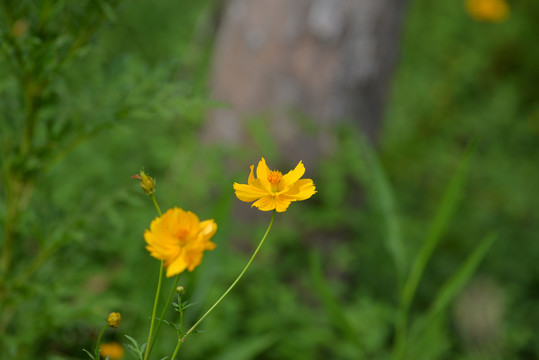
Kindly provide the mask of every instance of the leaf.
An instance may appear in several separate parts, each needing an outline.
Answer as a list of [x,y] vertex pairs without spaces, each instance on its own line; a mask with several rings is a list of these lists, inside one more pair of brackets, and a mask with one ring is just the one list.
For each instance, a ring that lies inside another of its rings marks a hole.
[[132,337],[128,335],[124,335],[138,350],[139,346],[137,340]]
[[469,168],[471,156],[475,147],[471,146],[461,163],[458,170],[452,179],[444,194],[443,198],[437,210],[429,231],[417,257],[414,262],[411,270],[403,289],[401,301],[403,306],[403,310],[407,312],[410,305],[414,297],[416,290],[425,268],[436,246],[444,234],[461,198],[462,193]]
[[87,355],[88,353],[88,355],[91,359],[96,360],[94,356],[87,350],[86,349],[82,349],[82,351],[84,351]]
[[[405,275],[406,265],[406,256],[405,249],[403,244],[401,226],[399,218],[397,214],[395,199],[392,188],[388,180],[384,170],[375,152],[364,138],[360,135],[360,142],[362,154],[360,154],[364,160],[370,177],[367,181],[363,181],[374,199],[382,215],[385,226],[386,233],[384,244],[394,263],[399,282],[401,286]],[[360,174],[359,179],[364,178]]]
[[460,267],[442,286],[438,292],[434,301],[430,307],[424,320],[424,326],[426,326],[440,313],[448,307],[453,300],[460,292],[472,276],[492,245],[496,238],[496,234],[491,234],[484,237],[474,250]]
[[142,360],[143,356],[144,355],[142,355],[146,346],[144,343],[140,349],[137,341],[133,337],[124,334],[124,336],[133,344],[124,344],[131,352],[141,360]]

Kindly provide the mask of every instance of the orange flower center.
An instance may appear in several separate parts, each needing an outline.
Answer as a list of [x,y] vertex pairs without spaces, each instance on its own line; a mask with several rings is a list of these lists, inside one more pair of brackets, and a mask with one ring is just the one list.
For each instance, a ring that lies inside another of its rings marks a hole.
[[180,245],[184,245],[190,239],[188,239],[190,232],[189,234],[189,230],[180,228],[174,234],[175,236],[178,240]]
[[276,185],[277,184],[281,181],[282,177],[282,173],[278,171],[272,171],[268,174],[267,179],[272,185]]

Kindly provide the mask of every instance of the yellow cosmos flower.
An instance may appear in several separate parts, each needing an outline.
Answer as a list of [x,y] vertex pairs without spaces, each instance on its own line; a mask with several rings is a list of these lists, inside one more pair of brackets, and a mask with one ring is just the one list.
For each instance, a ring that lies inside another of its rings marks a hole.
[[305,168],[301,161],[298,164],[295,169],[290,171],[284,175],[278,171],[271,171],[268,167],[263,157],[256,168],[257,178],[253,176],[254,165],[250,166],[251,171],[248,180],[248,184],[241,184],[235,183],[233,185],[236,195],[241,201],[248,202],[255,202],[251,205],[262,211],[269,211],[274,209],[278,212],[286,211],[291,202],[309,199],[316,192],[312,179],[299,179],[305,174]]
[[164,260],[164,266],[167,266],[166,276],[170,277],[180,273],[186,269],[191,271],[202,262],[203,250],[213,250],[217,245],[209,240],[215,233],[217,229],[216,223],[212,220],[199,221],[199,219],[194,213],[174,207],[161,216],[152,221],[150,229],[145,231],[144,238],[147,244],[146,248],[155,259]]
[[509,12],[509,8],[505,0],[467,0],[466,5],[467,12],[475,19],[480,21],[495,22],[501,22],[505,20],[508,16]]
[[99,350],[100,354],[104,359],[108,356],[110,356],[109,360],[118,360],[123,358],[125,354],[125,352],[123,346],[116,342],[112,342],[108,343],[104,343],[100,344],[100,348]]

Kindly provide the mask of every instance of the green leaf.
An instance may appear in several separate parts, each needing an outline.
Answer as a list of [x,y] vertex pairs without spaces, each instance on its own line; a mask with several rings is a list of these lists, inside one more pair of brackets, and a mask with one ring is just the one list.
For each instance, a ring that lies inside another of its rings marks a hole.
[[143,353],[146,346],[146,344],[143,344],[141,348],[139,348],[138,342],[132,337],[128,335],[123,335],[133,344],[124,344],[133,354],[141,360],[143,359]]
[[364,138],[360,136],[360,142],[362,154],[370,178],[365,183],[369,193],[376,200],[375,203],[379,208],[385,225],[386,234],[384,244],[394,263],[400,285],[402,285],[407,265],[405,249],[402,238],[402,233],[400,221],[397,212],[395,198],[392,187],[388,180],[384,170],[375,152]]
[[404,287],[401,300],[405,311],[407,311],[412,301],[424,270],[436,246],[446,231],[450,221],[456,209],[462,194],[466,179],[468,174],[471,156],[475,147],[471,146],[461,163],[458,170],[452,179],[444,194],[443,198],[437,210],[426,239],[421,248],[419,253],[414,262],[411,270]]
[[453,300],[460,292],[472,276],[492,245],[496,238],[496,234],[491,234],[484,237],[474,250],[468,257],[458,270],[444,283],[438,292],[434,301],[430,307],[424,320],[425,326],[427,326],[436,316],[447,308]]
[[128,335],[124,335],[138,350],[139,346],[137,340],[132,337]]
[[402,291],[396,322],[396,338],[394,350],[397,358],[401,358],[406,346],[409,310],[425,268],[436,246],[446,231],[453,215],[456,209],[462,194],[469,169],[471,157],[475,148],[475,144],[469,147],[465,156],[461,162],[459,168],[453,177],[446,190],[440,204],[437,209],[426,238],[413,264]]
[[96,360],[94,356],[87,350],[86,349],[82,349],[87,355],[88,353],[88,355],[91,359]]

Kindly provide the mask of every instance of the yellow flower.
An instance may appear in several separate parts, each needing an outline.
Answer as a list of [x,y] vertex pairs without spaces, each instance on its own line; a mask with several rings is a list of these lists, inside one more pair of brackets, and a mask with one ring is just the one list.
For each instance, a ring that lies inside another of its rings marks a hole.
[[251,205],[262,211],[269,211],[274,209],[278,212],[282,212],[286,211],[291,202],[305,200],[309,198],[316,192],[312,179],[300,179],[305,172],[305,168],[301,161],[298,164],[295,169],[290,171],[284,175],[278,171],[271,171],[266,164],[265,160],[263,157],[256,168],[257,178],[253,176],[254,165],[250,166],[251,171],[248,180],[248,184],[241,184],[235,183],[233,185],[236,195],[241,201],[248,202],[255,202]]
[[165,261],[163,265],[167,267],[166,276],[170,277],[180,273],[186,269],[191,271],[202,262],[203,250],[213,250],[217,245],[209,240],[215,233],[217,229],[216,223],[212,220],[199,221],[199,219],[194,213],[174,207],[161,216],[152,221],[150,229],[145,231],[144,238],[147,244],[146,248],[154,258]]
[[495,22],[501,22],[505,20],[508,16],[509,12],[509,8],[505,0],[467,0],[466,5],[467,12],[475,19],[480,21]]
[[107,319],[107,323],[110,327],[117,328],[121,325],[121,314],[117,312],[113,312],[111,313],[110,313]]
[[104,343],[100,344],[100,348],[99,350],[100,354],[104,359],[108,356],[110,356],[109,360],[118,360],[123,358],[125,354],[123,346],[116,342],[111,342],[109,343]]

